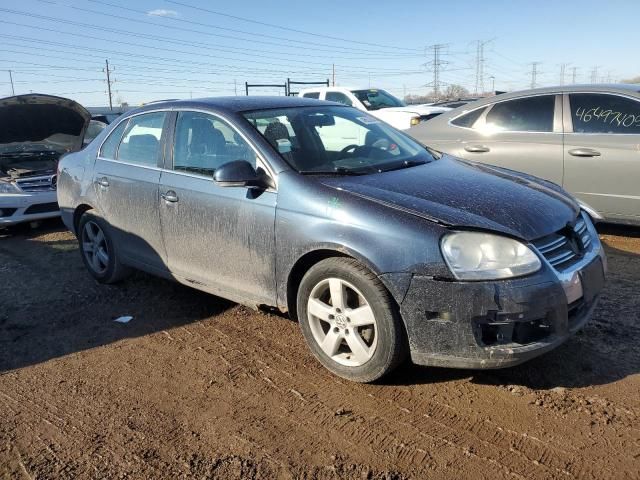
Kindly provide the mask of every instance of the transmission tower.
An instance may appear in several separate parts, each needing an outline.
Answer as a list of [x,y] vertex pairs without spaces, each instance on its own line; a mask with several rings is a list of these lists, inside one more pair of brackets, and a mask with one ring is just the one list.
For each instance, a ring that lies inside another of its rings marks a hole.
[[448,44],[435,44],[428,47],[433,53],[433,59],[424,65],[432,70],[433,76],[433,81],[425,86],[431,86],[433,89],[434,97],[439,99],[440,93],[440,88],[442,83],[441,78],[441,67],[449,63],[449,62],[442,60],[442,50],[446,48]]
[[484,47],[494,39],[489,40],[478,40],[476,50],[476,73],[474,94],[476,95],[484,93],[484,65],[485,61],[484,54]]
[[538,70],[538,65],[542,64],[540,62],[533,62],[529,64],[532,66],[531,73],[531,89],[532,89],[536,88],[537,82],[536,84],[537,77],[540,72]]

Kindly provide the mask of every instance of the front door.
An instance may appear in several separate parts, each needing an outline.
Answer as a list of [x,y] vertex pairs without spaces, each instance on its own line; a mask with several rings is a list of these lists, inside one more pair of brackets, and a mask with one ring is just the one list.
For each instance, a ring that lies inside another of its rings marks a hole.
[[640,222],[640,104],[638,100],[613,94],[593,93],[573,93],[565,96],[565,130],[565,178],[564,187],[610,220]]
[[166,270],[166,260],[161,231],[158,204],[158,185],[160,177],[159,165],[162,160],[163,125],[167,116],[167,112],[154,112],[134,116],[118,125],[103,144],[95,164],[93,181],[99,208],[105,219],[110,225],[118,250],[128,261],[142,268],[149,267],[156,269]]
[[464,158],[520,171],[546,179],[558,184],[562,184],[563,174],[563,155],[561,109],[561,97],[554,95],[539,95],[530,97],[518,98],[496,103],[482,113],[479,119],[461,137],[461,143],[457,146],[456,153]]
[[243,159],[259,167],[257,153],[239,132],[227,122],[214,115],[199,112],[179,111],[176,118],[172,164],[162,172],[160,183],[160,212],[163,235],[171,271],[186,282],[233,300],[270,304],[275,304],[275,225],[276,191],[252,189],[245,187],[220,187],[212,180],[215,169],[228,162]]

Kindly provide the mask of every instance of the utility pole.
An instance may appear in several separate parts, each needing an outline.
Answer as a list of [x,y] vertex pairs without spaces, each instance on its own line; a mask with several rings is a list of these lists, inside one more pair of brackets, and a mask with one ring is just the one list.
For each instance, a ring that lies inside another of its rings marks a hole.
[[577,72],[577,67],[572,67],[572,83],[575,84],[576,84]]
[[495,93],[495,76],[491,75],[489,78],[491,79],[492,88],[491,89],[494,95]]
[[332,64],[332,86],[335,86],[335,64]]
[[111,80],[110,75],[111,71],[109,67],[108,60],[105,60],[105,64],[106,66],[104,71],[106,72],[106,77],[108,89],[109,106],[111,111],[113,110],[112,103],[112,99]]
[[540,63],[542,62],[532,62],[530,65],[532,66],[531,75],[531,89],[537,88],[536,87],[536,82],[537,76],[539,73],[537,68]]
[[234,81],[234,95],[237,96],[237,83],[235,78]]
[[11,86],[12,91],[12,95],[15,96],[14,82],[13,81],[12,74],[12,70],[8,70]]
[[591,75],[591,83],[597,83],[598,79],[598,72],[599,66],[595,66],[592,68]]

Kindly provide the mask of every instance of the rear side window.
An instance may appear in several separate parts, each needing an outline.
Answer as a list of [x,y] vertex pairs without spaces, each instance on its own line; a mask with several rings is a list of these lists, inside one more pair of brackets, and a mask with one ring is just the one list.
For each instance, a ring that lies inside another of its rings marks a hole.
[[308,98],[319,99],[319,92],[310,92],[308,93],[303,94],[304,99],[305,98]]
[[555,95],[544,95],[501,102],[493,105],[486,117],[486,126],[497,131],[511,131],[516,132],[520,131],[533,132],[553,132]]
[[100,156],[107,159],[116,159],[117,149],[123,134],[128,122],[127,121],[123,121],[113,130],[105,141],[102,145],[100,152]]
[[569,98],[573,125],[573,132],[578,133],[623,134],[640,134],[640,102],[616,95],[594,94],[570,94]]
[[332,101],[336,102],[341,103],[348,106],[352,106],[352,101],[344,94],[340,92],[327,92],[325,96],[325,100],[328,101]]
[[164,112],[159,112],[140,115],[130,118],[126,129],[118,150],[117,159],[126,162],[148,166],[157,166],[160,150],[162,131],[166,115]]
[[451,121],[451,124],[462,127],[472,128],[474,124],[486,109],[487,108],[479,108],[463,115]]

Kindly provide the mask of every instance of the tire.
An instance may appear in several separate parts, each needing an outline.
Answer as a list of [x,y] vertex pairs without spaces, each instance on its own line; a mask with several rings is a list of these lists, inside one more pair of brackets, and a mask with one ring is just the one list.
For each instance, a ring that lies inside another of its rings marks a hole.
[[105,284],[111,284],[122,280],[131,274],[131,270],[120,262],[118,251],[113,241],[111,232],[107,222],[106,222],[89,211],[84,213],[80,219],[78,226],[78,238],[82,260],[90,274],[99,282]]
[[395,304],[389,293],[376,275],[354,259],[336,257],[323,260],[314,265],[303,277],[297,294],[297,313],[303,335],[314,356],[331,372],[348,380],[365,383],[377,380],[395,369],[407,357],[408,349],[405,332]]

